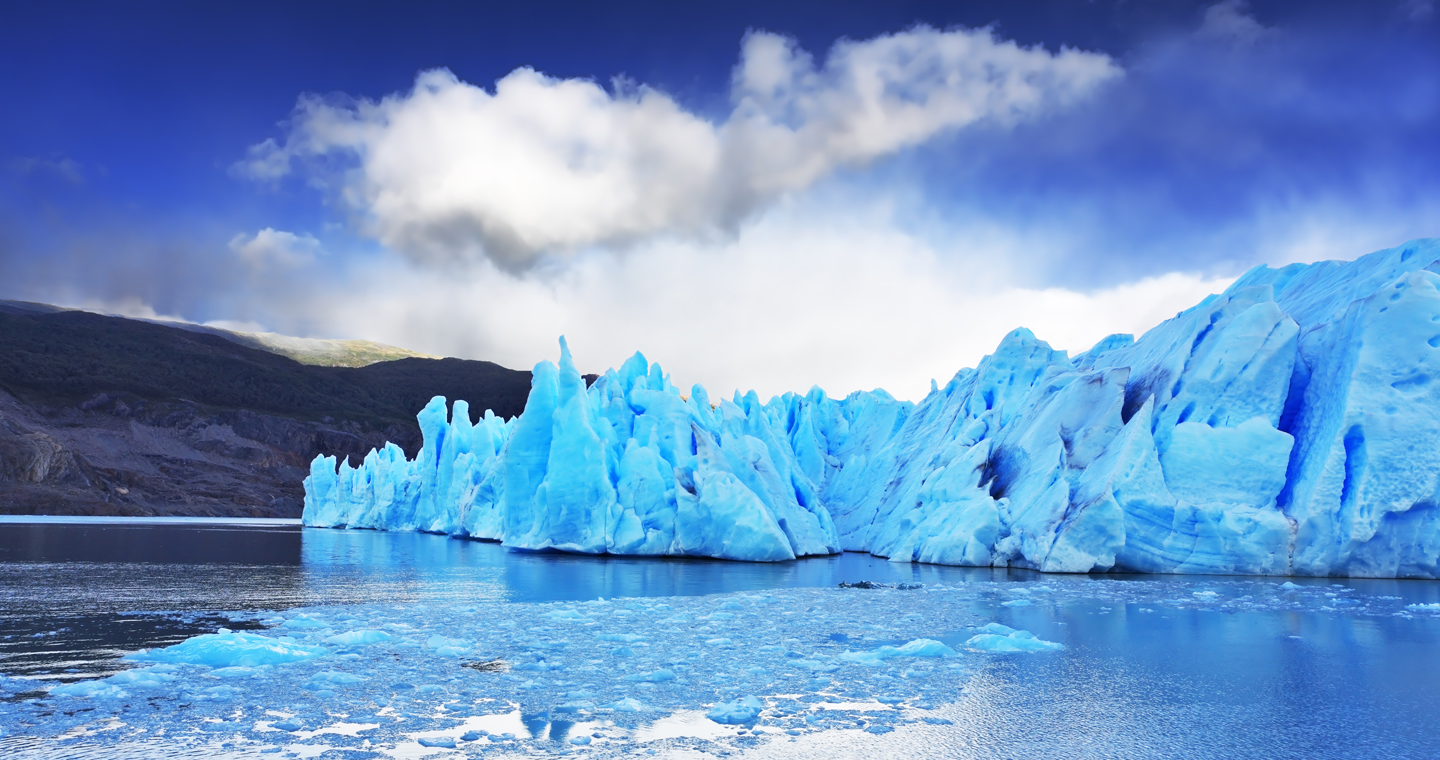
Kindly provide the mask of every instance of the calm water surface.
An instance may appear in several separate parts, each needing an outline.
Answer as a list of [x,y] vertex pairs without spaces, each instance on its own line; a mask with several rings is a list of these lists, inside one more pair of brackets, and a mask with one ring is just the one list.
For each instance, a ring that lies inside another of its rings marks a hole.
[[682,596],[793,587],[818,587],[865,580],[895,583],[957,582],[966,579],[1039,577],[1029,571],[981,570],[891,563],[857,552],[785,563],[741,563],[710,560],[613,558],[509,551],[498,545],[425,534],[300,528],[297,521],[249,521],[93,519],[85,522],[0,520],[0,674],[64,681],[95,677],[119,670],[118,657],[137,649],[168,645],[221,625],[242,630],[256,624],[216,613],[364,603],[588,601],[596,598]]
[[[890,563],[857,553],[778,564],[602,558],[512,552],[495,545],[427,535],[304,529],[285,523],[6,522],[0,522],[0,673],[43,681],[72,680],[113,672],[126,651],[172,643],[220,625],[259,626],[240,612],[294,607],[383,603],[541,602],[667,596],[825,586],[862,580],[1000,588],[993,601],[976,601],[975,614],[1066,643],[1063,653],[970,659],[978,668],[956,687],[949,726],[908,727],[883,737],[850,731],[821,731],[796,742],[772,742],[736,751],[763,757],[952,757],[1299,758],[1440,757],[1440,615],[1407,605],[1440,604],[1440,582],[1294,579],[1314,601],[1301,608],[1266,607],[1283,579],[1063,576]],[[1034,607],[1001,606],[1002,590],[1045,584],[1066,601]],[[1210,589],[1236,604],[1192,604]],[[817,641],[838,633],[816,630]]]

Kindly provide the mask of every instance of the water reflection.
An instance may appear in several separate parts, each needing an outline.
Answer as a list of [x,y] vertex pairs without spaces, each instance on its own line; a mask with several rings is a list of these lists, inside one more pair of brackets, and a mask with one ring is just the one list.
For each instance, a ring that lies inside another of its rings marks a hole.
[[679,596],[806,586],[832,586],[841,582],[925,583],[1036,577],[1031,572],[899,564],[860,554],[760,564],[684,559],[596,557],[510,551],[498,545],[416,533],[307,529],[280,521],[106,520],[25,522],[11,517],[0,522],[0,673],[67,680],[104,676],[121,667],[120,656],[139,649],[168,645],[223,625],[233,628],[255,625],[243,618],[193,614],[380,602],[473,603],[491,601],[584,601],[602,597]]
[[677,596],[796,587],[817,587],[866,580],[888,583],[930,583],[975,580],[1032,579],[1038,575],[1030,571],[982,568],[961,568],[890,562],[865,554],[854,553],[777,563],[743,563],[704,559],[612,557],[512,551],[492,543],[465,541],[424,534],[308,529],[303,534],[301,564],[311,572],[385,576],[387,584],[398,577],[431,580],[447,586],[459,583],[484,596],[491,593],[503,601],[581,601],[599,598]]
[[[0,673],[71,680],[113,672],[125,652],[169,644],[222,625],[248,625],[244,620],[199,613],[372,603],[450,603],[585,601],[598,598],[678,596],[797,587],[832,587],[841,582],[952,584],[963,581],[1039,581],[1060,589],[1093,583],[1120,590],[1132,580],[1175,585],[1175,594],[1192,600],[1193,584],[1274,590],[1277,580],[1167,576],[1044,576],[1027,570],[973,569],[890,562],[858,553],[780,563],[737,563],[712,560],[594,557],[510,551],[498,545],[424,534],[312,529],[276,523],[161,522],[25,523],[0,520]],[[1314,690],[1313,675],[1319,671],[1348,673],[1358,683],[1373,664],[1363,653],[1381,651],[1424,659],[1435,642],[1428,628],[1408,620],[1290,612],[1266,613],[1260,623],[1224,610],[1203,612],[1124,603],[1080,613],[1056,606],[1000,607],[978,612],[1045,638],[1070,642],[1113,660],[1117,673],[1141,663],[1182,677],[1217,672],[1228,662],[1258,669],[1283,667],[1285,688]],[[1355,603],[1346,596],[1400,597],[1395,606],[1440,602],[1440,584],[1413,581],[1294,579],[1339,610]],[[1318,651],[1350,651],[1348,659],[1323,658]],[[825,629],[817,636],[852,634],[849,629]],[[946,642],[959,644],[963,631]]]
[[0,523],[0,563],[77,562],[112,564],[123,563],[292,565],[300,563],[302,535],[298,525],[284,525],[277,521],[261,521],[257,524],[197,521],[191,523],[138,521],[132,522],[105,521],[20,523],[8,521]]
[[[532,554],[437,536],[263,527],[276,536],[239,536],[234,545],[263,547],[237,561],[195,562],[188,546],[128,539],[122,561],[104,562],[69,545],[82,533],[12,531],[0,523],[0,546],[31,546],[0,564],[0,670],[69,679],[64,670],[111,666],[119,653],[218,625],[219,617],[144,614],[162,610],[234,610],[376,602],[462,602],[475,609],[464,633],[485,656],[507,657],[536,648],[485,623],[484,602],[657,596],[698,624],[647,628],[655,662],[641,667],[611,660],[613,643],[547,619],[532,605],[504,608],[518,629],[568,639],[573,661],[604,660],[595,673],[573,668],[528,686],[431,658],[405,662],[379,658],[366,664],[371,680],[351,687],[352,722],[394,724],[367,717],[381,701],[366,702],[364,683],[385,685],[389,715],[425,716],[441,709],[408,681],[449,683],[444,712],[460,725],[408,732],[416,739],[485,731],[493,738],[464,740],[463,748],[497,745],[543,755],[573,748],[569,741],[600,734],[592,748],[673,736],[705,737],[707,750],[801,757],[1068,758],[1136,757],[1319,758],[1440,756],[1440,728],[1429,692],[1440,677],[1440,617],[1405,606],[1440,602],[1440,583],[1315,579],[1281,579],[1138,576],[1044,576],[1031,572],[893,564],[860,554],[767,565]],[[817,661],[929,636],[959,649],[979,621],[995,621],[1065,645],[1064,651],[1042,655],[964,654],[954,662],[905,661],[874,667],[842,666],[815,680],[788,666],[789,648]],[[721,603],[696,594],[838,584],[862,580],[954,585],[959,581],[1027,581],[937,591],[798,593],[743,604],[771,606],[746,618],[701,620]],[[616,673],[673,664],[691,681],[672,690],[635,690],[663,719],[586,713],[580,704],[613,700]],[[761,742],[709,721],[698,710],[731,688],[792,707],[771,714],[763,729],[801,734]],[[273,696],[220,705],[185,705],[186,715],[271,720],[263,709],[282,702],[313,718],[337,709],[335,699],[280,684]],[[97,738],[63,744],[64,756],[180,757],[162,742],[108,748]],[[365,625],[440,620],[449,610],[438,605],[380,607]],[[56,745],[29,745],[24,738],[0,739],[0,756],[57,757]],[[261,737],[289,750],[314,737],[353,750],[319,729],[309,734]],[[613,615],[595,615],[594,625],[629,631],[636,624]],[[211,527],[197,542],[244,529]],[[864,733],[895,720],[894,733]],[[412,740],[414,757],[434,753]],[[920,724],[918,712],[947,724]],[[469,717],[467,710],[509,710]],[[747,682],[750,665],[765,674]]]

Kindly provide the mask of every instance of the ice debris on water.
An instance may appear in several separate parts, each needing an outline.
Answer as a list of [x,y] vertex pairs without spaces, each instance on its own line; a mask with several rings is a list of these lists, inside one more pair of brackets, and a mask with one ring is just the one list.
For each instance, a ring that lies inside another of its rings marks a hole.
[[941,642],[930,639],[917,639],[898,647],[886,645],[869,651],[844,653],[839,656],[841,660],[869,666],[882,666],[885,660],[900,657],[953,657],[957,655],[955,651]]
[[1028,631],[1016,631],[1007,635],[991,634],[983,634],[975,636],[965,642],[967,648],[984,651],[1005,653],[1010,652],[1042,652],[1055,651],[1065,648],[1062,644],[1040,640]]
[[753,695],[749,695],[733,701],[716,705],[705,714],[711,720],[721,724],[741,724],[750,723],[756,720],[764,709],[764,705]]
[[413,461],[391,443],[358,464],[317,457],[305,482],[305,525],[418,531],[497,540],[516,548],[630,555],[682,555],[769,561],[855,549],[899,561],[1079,572],[1104,571],[1435,578],[1440,575],[1440,510],[1432,509],[1440,475],[1440,240],[1418,240],[1348,262],[1261,266],[1140,337],[1113,335],[1073,358],[1021,328],[1006,336],[994,353],[912,405],[878,390],[831,398],[818,388],[761,402],[755,392],[713,401],[699,385],[684,393],[640,353],[586,385],[562,339],[559,363],[539,363],[524,413],[508,422],[489,413],[473,424],[466,403],[437,397],[418,414],[425,445]]
[[[957,720],[990,661],[1023,657],[1033,667],[1057,667],[1070,657],[1063,620],[1046,627],[1030,608],[1004,608],[1002,601],[1025,597],[1071,615],[1156,611],[1163,614],[1300,613],[1305,615],[1416,616],[1436,611],[1434,598],[1374,596],[1357,589],[1206,578],[1203,582],[1050,577],[1046,582],[969,582],[953,586],[929,584],[922,590],[817,588],[603,603],[378,604],[301,610],[271,620],[271,630],[206,634],[134,656],[127,671],[50,687],[4,680],[6,693],[40,689],[42,699],[0,701],[0,724],[12,732],[52,742],[105,724],[107,730],[84,734],[93,756],[124,756],[127,742],[142,743],[163,727],[167,741],[194,755],[220,754],[216,742],[232,742],[241,756],[278,743],[312,754],[367,745],[378,754],[409,756],[419,741],[450,742],[473,755],[492,747],[517,755],[579,748],[568,739],[589,736],[592,749],[621,755],[682,747],[720,755],[744,742],[775,741],[838,728],[885,731],[908,725]],[[390,638],[369,644],[327,643],[334,636],[360,631],[387,631]],[[334,628],[292,628],[282,624],[302,613],[333,622]],[[552,613],[580,612],[589,622],[578,624]],[[459,659],[441,650],[462,644],[470,652]],[[1033,633],[1013,626],[1034,618]],[[619,645],[632,649],[624,658],[612,653]]]
[[281,625],[286,628],[302,629],[323,628],[329,627],[329,625],[323,621],[306,615],[299,615],[295,617],[285,620]]
[[356,630],[334,635],[323,639],[324,643],[351,646],[360,645],[370,645],[390,640],[390,634],[379,630]]
[[990,623],[978,629],[982,632],[971,637],[963,644],[967,649],[998,653],[1039,652],[1052,652],[1064,649],[1063,644],[1041,640],[1028,631],[1014,629],[998,623]]
[[326,654],[327,650],[320,646],[301,644],[296,642],[254,633],[225,631],[218,633],[195,636],[177,645],[131,655],[128,659],[140,662],[179,663],[216,667],[271,665],[310,659]]

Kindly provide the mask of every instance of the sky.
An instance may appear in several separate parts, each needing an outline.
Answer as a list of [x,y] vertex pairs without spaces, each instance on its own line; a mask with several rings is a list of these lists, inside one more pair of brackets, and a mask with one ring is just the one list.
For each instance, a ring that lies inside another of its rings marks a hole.
[[616,367],[638,349],[682,386],[702,382],[713,396],[754,388],[764,396],[818,385],[833,395],[880,387],[910,400],[980,359],[1018,325],[1074,355],[1111,332],[1141,333],[1256,266],[1348,258],[1440,233],[1440,21],[1430,0],[1271,2],[1152,0],[850,3],[844,2],[712,3],[88,3],[7,4],[0,19],[0,297],[312,337],[365,339],[524,369],[556,356],[564,334],[584,372]]

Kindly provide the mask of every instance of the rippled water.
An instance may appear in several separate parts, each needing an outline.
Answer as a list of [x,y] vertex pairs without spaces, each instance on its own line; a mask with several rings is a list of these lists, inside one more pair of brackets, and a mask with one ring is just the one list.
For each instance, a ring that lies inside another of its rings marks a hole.
[[[1440,757],[1440,712],[1432,695],[1440,674],[1440,610],[1440,583],[1287,579],[1067,576],[894,564],[857,554],[771,565],[716,562],[590,558],[509,552],[500,547],[425,535],[305,530],[286,524],[25,524],[0,522],[0,673],[36,684],[0,706],[0,754],[9,757],[252,757],[267,750],[292,756],[354,757],[543,754],[799,757],[1069,758],[1267,758]],[[299,607],[334,626],[416,632],[316,668],[352,668],[369,679],[326,696],[299,665],[287,676],[234,682],[202,678],[151,704],[45,696],[46,683],[97,677],[127,666],[119,656],[225,626],[261,629],[280,620],[273,611]],[[557,671],[514,672],[511,680],[463,668],[455,658],[413,657],[435,633],[463,638],[478,656],[522,664],[565,653]],[[975,625],[998,622],[1065,645],[1059,653],[1009,655],[964,650]],[[954,660],[896,662],[875,669],[847,664],[840,655],[924,637],[961,650]],[[748,692],[765,700],[759,735],[705,720],[707,705]],[[515,738],[459,742],[456,750],[423,748],[416,738],[458,735],[469,724],[507,727]],[[242,689],[231,701],[194,701],[180,692],[220,682]],[[270,731],[271,711],[289,709],[322,733]],[[652,645],[619,659],[604,632],[630,632]],[[652,711],[624,717],[598,707],[619,695],[639,697]],[[925,585],[915,591],[834,589],[837,582],[862,580]],[[673,667],[678,681],[636,685],[623,674]],[[391,688],[398,680],[441,685],[432,695]],[[568,743],[587,731],[598,735],[589,747]],[[97,734],[114,716],[129,728]],[[379,727],[354,731],[349,720]]]

